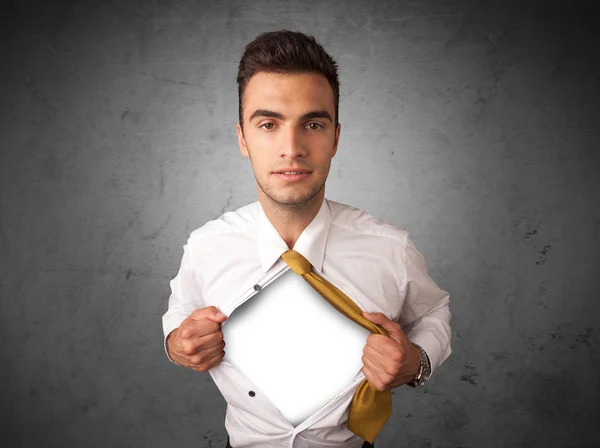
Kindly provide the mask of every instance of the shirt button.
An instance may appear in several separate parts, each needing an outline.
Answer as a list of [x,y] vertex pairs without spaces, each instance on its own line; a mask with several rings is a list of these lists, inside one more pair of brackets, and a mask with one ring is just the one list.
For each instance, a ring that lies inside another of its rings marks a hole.
[[249,391],[249,395],[252,397],[256,396],[255,395],[255,392],[253,391]]
[[254,290],[259,291],[261,288],[261,286],[257,284],[255,285],[254,286]]

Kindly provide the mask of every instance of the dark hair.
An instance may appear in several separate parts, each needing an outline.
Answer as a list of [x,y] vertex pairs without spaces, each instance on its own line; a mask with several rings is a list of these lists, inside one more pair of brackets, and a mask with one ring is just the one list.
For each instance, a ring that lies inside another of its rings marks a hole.
[[339,98],[339,84],[337,64],[316,40],[313,36],[308,36],[302,33],[283,29],[279,31],[265,32],[260,34],[251,42],[247,45],[239,63],[237,79],[239,103],[239,121],[243,132],[243,115],[242,98],[250,78],[258,72],[279,73],[291,73],[314,72],[324,75],[332,88],[334,96],[335,122],[335,129],[338,124]]

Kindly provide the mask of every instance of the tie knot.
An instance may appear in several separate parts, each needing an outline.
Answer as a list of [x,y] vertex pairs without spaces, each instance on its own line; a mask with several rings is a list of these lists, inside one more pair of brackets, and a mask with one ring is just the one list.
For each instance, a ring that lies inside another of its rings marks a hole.
[[296,274],[301,275],[311,272],[312,267],[309,261],[301,254],[295,251],[290,249],[282,254],[281,257],[290,267]]

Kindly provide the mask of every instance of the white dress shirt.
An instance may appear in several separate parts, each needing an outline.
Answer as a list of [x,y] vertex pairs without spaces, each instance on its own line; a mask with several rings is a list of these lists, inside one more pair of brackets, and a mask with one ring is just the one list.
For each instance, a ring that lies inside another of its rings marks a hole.
[[[400,324],[407,337],[425,350],[430,360],[432,373],[451,355],[449,293],[443,290],[429,277],[426,262],[409,238],[407,232],[354,207],[325,198],[319,211],[297,240],[293,249],[307,258],[316,272],[339,288],[364,311],[381,313]],[[178,274],[170,283],[171,291],[167,312],[163,316],[164,338],[195,310],[213,305],[227,316],[291,268],[280,257],[289,248],[265,215],[260,202],[256,201],[209,222],[192,232],[186,244]],[[227,354],[220,363],[208,371],[227,402],[225,426],[233,448],[324,448],[329,447],[360,448],[364,441],[347,428],[349,406],[356,390],[365,377],[361,369],[348,385],[300,423],[292,424],[240,369],[227,360]],[[227,322],[221,324],[224,336]]]

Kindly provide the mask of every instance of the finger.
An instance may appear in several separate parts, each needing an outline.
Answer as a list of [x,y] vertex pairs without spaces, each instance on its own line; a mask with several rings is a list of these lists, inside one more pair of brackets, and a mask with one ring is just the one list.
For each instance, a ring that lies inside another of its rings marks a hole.
[[369,347],[370,348],[382,356],[386,356],[387,351],[388,353],[387,347],[390,342],[389,338],[383,335],[379,335],[371,334],[367,339],[367,343],[365,347]]
[[193,355],[189,356],[189,362],[194,365],[201,365],[206,364],[215,356],[223,351],[225,345],[223,340],[222,342],[215,346],[208,349],[199,351]]
[[208,335],[182,340],[181,345],[183,350],[187,355],[191,355],[195,354],[200,351],[203,351],[211,349],[216,346],[219,346],[223,341],[223,335],[221,331],[217,331]]
[[209,370],[219,364],[223,359],[226,353],[222,350],[215,355],[207,361],[206,366],[206,370]]
[[389,337],[384,335],[378,334],[370,334],[367,339],[367,343],[373,345],[381,345],[386,343],[389,342]]
[[389,361],[383,358],[379,359],[375,359],[371,356],[363,355],[362,360],[363,364],[367,366],[369,370],[376,374],[380,380],[388,380],[394,378],[393,371],[393,367],[389,365]]
[[368,346],[363,350],[364,354],[362,358],[364,364],[368,366],[371,370],[378,369],[384,369],[385,357],[378,352]]
[[378,374],[368,367],[367,366],[363,366],[363,372],[365,375],[365,377],[369,383],[373,385],[378,391],[384,391],[385,387]]
[[192,326],[188,326],[182,327],[180,337],[182,341],[187,341],[195,343],[203,343],[211,340],[216,337],[217,338],[223,338],[223,334],[218,324],[212,322],[206,321],[207,325],[198,326],[196,325]]
[[201,364],[202,365],[187,365],[186,367],[199,372],[206,372],[217,365],[223,360],[225,353],[222,351],[216,355],[209,360],[209,362]]
[[199,320],[190,319],[183,322],[181,328],[180,337],[183,339],[195,339],[199,338],[215,333],[219,332],[221,328],[219,324],[207,319]]
[[214,356],[224,351],[225,343],[226,342],[222,340],[215,345],[207,349],[206,350],[206,359],[209,360]]
[[361,359],[363,363],[364,366],[367,367],[368,370],[372,371],[376,369],[377,367],[372,360],[365,355],[363,355]]
[[370,368],[365,365],[364,364],[362,370],[364,375],[368,382],[374,385],[377,381],[377,379],[373,372]]

